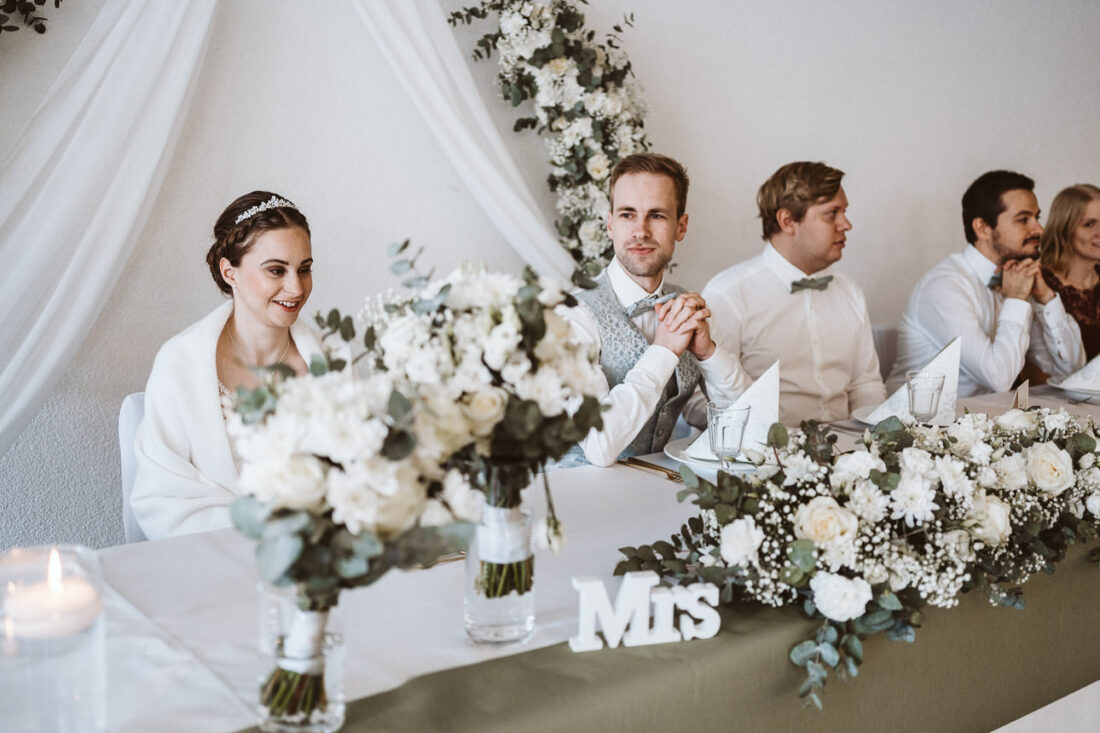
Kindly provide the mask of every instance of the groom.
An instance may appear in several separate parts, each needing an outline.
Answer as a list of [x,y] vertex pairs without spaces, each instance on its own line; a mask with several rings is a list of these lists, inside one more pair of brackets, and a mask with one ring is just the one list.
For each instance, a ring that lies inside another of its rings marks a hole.
[[591,431],[561,462],[562,466],[590,463],[606,467],[623,457],[661,451],[669,439],[681,412],[692,425],[706,425],[705,399],[734,399],[752,383],[732,356],[712,341],[707,321],[710,313],[702,296],[666,282],[665,273],[677,242],[684,240],[689,219],[685,211],[689,180],[683,165],[665,155],[642,153],[622,158],[610,175],[611,206],[607,226],[614,250],[614,260],[595,278],[596,288],[574,292],[580,305],[561,312],[572,323],[575,335],[595,346],[606,380],[602,396],[604,429]]

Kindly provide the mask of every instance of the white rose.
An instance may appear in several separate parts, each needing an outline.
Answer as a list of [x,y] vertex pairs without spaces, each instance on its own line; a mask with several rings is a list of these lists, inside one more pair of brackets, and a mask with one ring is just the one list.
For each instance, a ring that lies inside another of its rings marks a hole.
[[1010,506],[995,496],[983,493],[975,496],[971,510],[971,533],[974,538],[993,546],[997,546],[1003,543],[1011,533]]
[[917,448],[910,447],[903,450],[899,457],[899,465],[901,473],[909,473],[931,478],[935,475],[935,465],[931,456],[928,452]]
[[817,544],[852,540],[858,528],[858,519],[855,514],[839,506],[834,498],[818,496],[806,504],[800,506],[795,515],[795,532],[797,537],[810,540]]
[[489,387],[470,395],[462,407],[471,424],[474,434],[479,437],[486,437],[491,434],[498,422],[503,418],[508,400],[508,394],[503,390],[497,387]]
[[1087,509],[1093,516],[1100,517],[1100,492],[1093,492],[1088,498],[1085,505]]
[[834,621],[843,622],[859,617],[864,613],[867,604],[872,598],[871,586],[861,578],[849,579],[841,576],[822,571],[815,574],[810,581],[814,604],[824,616]]
[[599,153],[590,157],[586,164],[586,169],[590,176],[595,180],[602,180],[607,177],[610,171],[610,162],[606,155]]
[[255,496],[259,500],[274,507],[295,510],[314,510],[321,506],[325,497],[325,472],[323,464],[313,455],[295,454],[281,462],[244,463],[238,483],[240,489]]
[[721,537],[721,556],[729,567],[744,567],[757,564],[758,558],[757,551],[763,541],[765,536],[763,531],[757,527],[752,516],[746,516],[735,520],[722,528]]
[[1028,477],[1040,491],[1050,496],[1057,496],[1073,485],[1075,478],[1072,460],[1069,453],[1050,442],[1034,444],[1027,451],[1026,471]]
[[328,478],[328,499],[334,510],[333,520],[344,525],[356,535],[365,529],[384,541],[396,536],[412,526],[416,521],[427,500],[426,491],[417,479],[416,472],[408,462],[394,462],[379,456],[344,467],[344,472],[338,469],[330,470]]
[[1029,434],[1033,434],[1038,430],[1039,422],[1038,415],[1032,411],[1026,411],[1018,409],[1012,409],[998,417],[994,421],[997,426],[1006,431],[1023,432]]

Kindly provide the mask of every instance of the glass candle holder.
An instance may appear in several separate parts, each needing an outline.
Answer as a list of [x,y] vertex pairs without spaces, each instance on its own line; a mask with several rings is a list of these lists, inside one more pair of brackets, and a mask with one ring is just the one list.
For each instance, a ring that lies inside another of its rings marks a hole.
[[53,547],[17,548],[0,555],[0,700],[4,700],[3,727],[9,730],[57,731],[106,731],[106,672],[102,588],[98,558],[85,546],[59,546]]

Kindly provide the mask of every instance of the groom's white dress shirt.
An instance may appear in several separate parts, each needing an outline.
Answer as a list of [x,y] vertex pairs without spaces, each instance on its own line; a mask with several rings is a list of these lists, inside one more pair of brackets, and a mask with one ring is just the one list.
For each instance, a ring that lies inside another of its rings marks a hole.
[[780,362],[780,421],[791,426],[807,419],[830,421],[847,419],[856,408],[878,406],[886,397],[864,296],[857,286],[843,274],[827,270],[814,273],[813,278],[834,276],[824,290],[807,289],[791,292],[791,284],[808,276],[788,261],[769,242],[760,255],[722,271],[709,282],[702,293],[712,313],[711,332],[755,380],[779,358]]
[[901,322],[898,337],[898,358],[889,380],[892,385],[903,383],[906,370],[920,369],[953,338],[959,337],[961,349],[958,395],[964,397],[983,393],[1008,391],[1021,371],[1028,355],[1047,375],[1064,377],[1082,367],[1086,361],[1078,324],[1066,311],[1059,295],[1044,305],[1004,296],[987,286],[998,267],[969,243],[962,252],[950,255],[925,274],[914,289]]
[[[658,323],[654,309],[630,318],[651,345],[629,371],[622,383],[612,388],[603,380],[600,396],[603,403],[611,407],[603,412],[603,431],[592,430],[581,443],[586,459],[594,465],[607,466],[613,464],[653,413],[679,362],[679,357],[672,351],[662,346],[653,345]],[[710,400],[733,400],[752,384],[731,354],[718,346],[710,358],[698,362]],[[606,269],[611,288],[624,309],[641,299],[653,294],[664,294],[664,279],[653,293],[648,292],[629,277],[615,258]],[[559,307],[558,312],[570,321],[576,336],[594,345],[598,354],[601,347],[599,327],[590,311],[582,305],[574,308]],[[689,400],[683,412],[685,418],[691,425],[706,426],[706,397],[698,389]]]

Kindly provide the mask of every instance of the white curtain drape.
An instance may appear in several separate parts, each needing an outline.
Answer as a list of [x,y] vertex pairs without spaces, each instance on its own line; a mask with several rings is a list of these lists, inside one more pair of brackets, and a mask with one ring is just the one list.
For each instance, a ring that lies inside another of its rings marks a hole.
[[480,97],[461,51],[437,0],[353,0],[367,28],[451,162],[485,212],[519,255],[539,273],[556,275],[568,283],[575,261],[561,246],[539,210]]
[[5,157],[0,173],[0,289],[3,294],[0,368],[0,454],[5,453],[37,410],[79,347],[118,280],[158,190],[199,71],[214,13],[215,1],[108,0],[23,133]]

